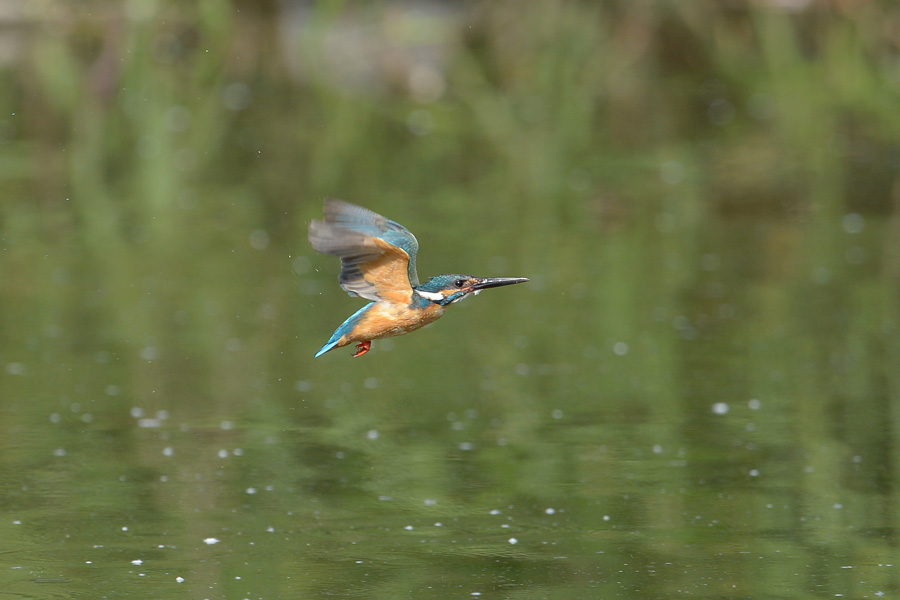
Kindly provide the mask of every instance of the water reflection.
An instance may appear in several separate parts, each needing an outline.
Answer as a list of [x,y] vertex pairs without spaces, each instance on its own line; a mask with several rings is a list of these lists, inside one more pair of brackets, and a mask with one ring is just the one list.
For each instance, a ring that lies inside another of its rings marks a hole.
[[[0,586],[9,596],[252,598],[314,597],[485,598],[896,596],[898,285],[894,91],[886,82],[886,8],[865,4],[828,9],[716,6],[550,3],[526,12],[508,7],[349,7],[213,2],[196,14],[186,7],[134,2],[96,14],[51,3],[13,21],[16,53],[3,56],[0,129],[0,532],[5,551]],[[334,265],[305,244],[305,229],[327,195],[347,198],[411,225],[428,244],[418,261],[422,276],[465,270],[530,277],[520,293],[461,304],[436,327],[379,344],[362,362],[337,351],[314,361],[322,339],[359,304],[336,287]]]

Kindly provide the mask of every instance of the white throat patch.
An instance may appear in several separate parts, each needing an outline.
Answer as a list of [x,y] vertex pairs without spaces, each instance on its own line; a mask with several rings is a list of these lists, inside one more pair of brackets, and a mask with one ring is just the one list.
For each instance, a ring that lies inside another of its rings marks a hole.
[[415,290],[415,294],[416,293],[425,298],[432,301],[436,302],[444,299],[443,295],[439,293],[422,291],[423,290]]

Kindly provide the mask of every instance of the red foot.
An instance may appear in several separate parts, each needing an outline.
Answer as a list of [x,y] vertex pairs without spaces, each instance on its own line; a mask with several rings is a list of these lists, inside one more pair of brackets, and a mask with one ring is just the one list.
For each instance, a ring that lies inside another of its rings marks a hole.
[[352,357],[360,357],[366,354],[371,348],[372,341],[362,341],[356,346],[357,352]]

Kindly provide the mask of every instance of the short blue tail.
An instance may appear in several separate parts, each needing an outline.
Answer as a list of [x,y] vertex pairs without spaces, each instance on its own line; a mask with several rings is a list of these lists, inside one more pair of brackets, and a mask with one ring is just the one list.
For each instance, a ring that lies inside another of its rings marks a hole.
[[376,303],[372,302],[363,307],[346,320],[333,334],[326,344],[315,355],[316,358],[328,352],[336,346],[344,335],[350,335],[358,323],[362,318],[364,313]]
[[336,331],[335,333],[325,346],[324,346],[316,353],[315,357],[317,358],[322,355],[334,348],[340,339],[341,335]]

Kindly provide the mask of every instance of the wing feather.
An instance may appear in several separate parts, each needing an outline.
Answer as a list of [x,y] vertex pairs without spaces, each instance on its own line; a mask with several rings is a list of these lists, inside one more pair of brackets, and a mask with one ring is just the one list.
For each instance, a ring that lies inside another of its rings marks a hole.
[[339,279],[341,286],[351,295],[359,296],[375,301],[381,300],[409,303],[412,297],[412,286],[419,285],[414,262],[419,245],[414,235],[401,225],[367,209],[335,199],[325,201],[325,221],[311,221],[309,229],[309,241],[316,251],[341,257],[342,269]]

